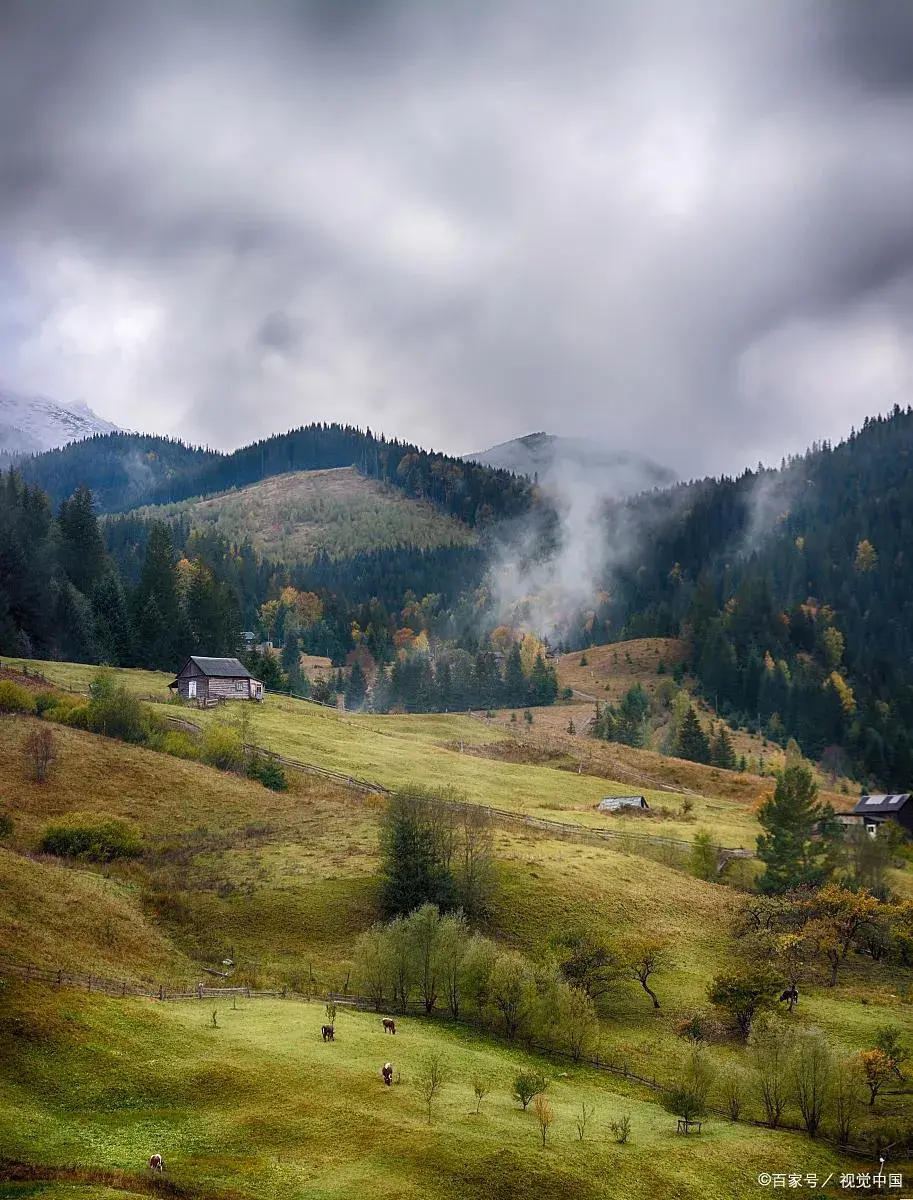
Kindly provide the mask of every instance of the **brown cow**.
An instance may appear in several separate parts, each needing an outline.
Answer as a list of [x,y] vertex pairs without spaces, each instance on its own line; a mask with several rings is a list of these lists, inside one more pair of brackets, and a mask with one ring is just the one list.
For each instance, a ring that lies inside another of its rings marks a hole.
[[390,1018],[383,1018],[383,1028],[385,1033],[388,1032],[395,1035],[396,1031],[395,1021]]
[[386,1086],[391,1086],[392,1082],[393,1070],[392,1064],[388,1062],[382,1068],[381,1073]]
[[164,1163],[161,1154],[156,1153],[151,1156],[148,1164],[150,1170],[155,1170],[160,1172],[164,1172]]
[[331,1025],[324,1025],[321,1027],[322,1037],[324,1042],[335,1040],[334,1035],[334,1027]]

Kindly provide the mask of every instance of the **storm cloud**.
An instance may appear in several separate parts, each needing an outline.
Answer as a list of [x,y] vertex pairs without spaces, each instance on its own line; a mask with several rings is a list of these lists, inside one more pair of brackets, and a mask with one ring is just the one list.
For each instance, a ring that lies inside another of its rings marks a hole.
[[313,420],[347,420],[454,452],[470,451],[538,428],[649,455],[685,476],[772,461],[913,397],[913,9],[907,2],[667,3],[328,0],[321,2],[8,0],[0,6],[0,384],[85,401],[110,420],[224,447]]

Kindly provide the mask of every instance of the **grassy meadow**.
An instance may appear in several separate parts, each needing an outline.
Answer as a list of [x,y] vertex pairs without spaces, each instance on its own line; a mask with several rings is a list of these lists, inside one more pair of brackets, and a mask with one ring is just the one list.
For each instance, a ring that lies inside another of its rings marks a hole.
[[361,552],[405,545],[426,549],[449,545],[472,545],[476,537],[469,527],[441,512],[429,502],[406,497],[403,493],[363,476],[353,467],[340,468],[285,473],[242,488],[211,496],[141,509],[138,514],[147,518],[185,518],[192,528],[215,532],[237,544],[249,541],[257,551],[278,562],[308,562],[318,550],[338,559]]
[[[162,1151],[170,1176],[207,1194],[326,1200],[372,1196],[464,1198],[486,1197],[653,1198],[755,1197],[759,1171],[819,1171],[822,1177],[846,1164],[832,1150],[777,1133],[714,1119],[699,1138],[676,1137],[673,1119],[633,1084],[589,1069],[547,1062],[444,1022],[398,1019],[396,1039],[384,1035],[377,1014],[343,1011],[336,1017],[337,1042],[321,1042],[322,1004],[291,1001],[185,1002],[117,1001],[23,986],[10,988],[4,998],[0,1031],[7,1077],[0,1103],[0,1154],[49,1163],[111,1168],[140,1173],[151,1151]],[[551,1080],[547,1094],[555,1117],[543,1149],[532,1108],[524,1114],[510,1096],[513,1074],[522,1065],[541,1065]],[[447,1081],[429,1119],[418,1085],[423,1059],[432,1051],[444,1058]],[[616,1145],[607,1125],[627,1113],[633,1130],[628,1145]],[[470,1079],[480,1072],[492,1087],[477,1116]],[[583,1143],[574,1122],[584,1101],[592,1112]],[[378,1072],[388,1058],[398,1073],[393,1088],[385,1088]],[[59,1195],[40,1188],[22,1195]]]
[[[756,1198],[758,1172],[872,1169],[800,1136],[711,1117],[700,1137],[681,1138],[651,1088],[559,1059],[530,1059],[521,1048],[441,1019],[397,1018],[398,1037],[385,1039],[376,1014],[340,1011],[335,1045],[320,1041],[323,1006],[303,999],[194,1002],[117,1000],[3,979],[3,958],[151,983],[194,985],[230,956],[236,964],[232,980],[314,994],[346,987],[356,938],[378,918],[379,823],[385,801],[316,776],[290,772],[287,793],[199,764],[54,724],[58,756],[44,785],[32,781],[22,745],[37,718],[0,715],[0,808],[13,817],[13,832],[0,843],[0,1155],[59,1169],[60,1179],[16,1183],[0,1181],[0,1196],[106,1198],[147,1191],[142,1166],[154,1150],[163,1152],[172,1178],[205,1197],[479,1197]],[[643,935],[666,943],[666,959],[651,982],[662,1003],[658,1011],[632,976],[620,979],[601,1011],[599,1057],[647,1077],[667,1080],[689,1049],[675,1028],[686,1014],[707,1006],[708,981],[732,963],[730,924],[739,894],[650,856],[638,842],[579,843],[521,826],[494,827],[496,891],[486,932],[542,965],[551,959],[557,934],[582,927],[617,947]],[[517,741],[496,721],[454,715],[378,716],[342,713],[271,695],[263,706],[248,706],[252,740],[284,754],[392,787],[407,781],[458,788],[478,803],[593,825],[613,822],[593,812],[599,797],[632,787],[591,773],[570,738],[557,757],[512,755]],[[837,1051],[850,1054],[871,1046],[878,1027],[895,1023],[913,1044],[913,980],[850,957],[835,988],[807,987],[792,1021],[823,1028]],[[744,776],[719,771],[732,793],[689,795],[694,812],[682,814],[683,795],[646,788],[649,803],[670,809],[667,819],[615,819],[611,827],[688,838],[704,824],[726,845],[752,845],[757,828]],[[42,834],[51,822],[113,819],[127,823],[143,847],[138,859],[92,866],[40,853]],[[543,1065],[555,1119],[543,1150],[533,1112],[523,1114],[510,1096],[511,1074],[526,1061]],[[429,1126],[416,1085],[423,1058],[432,1050],[447,1060],[448,1080]],[[908,1085],[895,1085],[879,1096],[878,1115],[910,1124],[913,1105]],[[32,665],[63,686],[86,688],[94,668],[45,662]],[[171,677],[145,672],[118,672],[138,694],[153,695]],[[479,1069],[492,1079],[492,1091],[476,1117],[469,1079]],[[626,1112],[633,1122],[630,1144],[616,1145],[608,1126]],[[574,1122],[582,1101],[595,1110],[584,1142],[579,1142]],[[736,1043],[724,1042],[712,1051],[720,1063],[745,1059]],[[400,1083],[386,1090],[377,1072],[388,1057],[400,1073]],[[225,719],[225,710],[182,714],[198,722]],[[898,893],[909,887],[909,869],[891,879]]]

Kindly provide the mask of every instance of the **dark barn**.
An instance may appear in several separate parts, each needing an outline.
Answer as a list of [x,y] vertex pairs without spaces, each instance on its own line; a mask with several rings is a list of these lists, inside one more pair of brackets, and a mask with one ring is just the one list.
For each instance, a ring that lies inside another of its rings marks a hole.
[[904,793],[885,795],[862,795],[852,811],[854,816],[861,817],[867,831],[872,837],[877,835],[878,826],[888,820],[894,820],[909,833],[913,834],[913,794]]

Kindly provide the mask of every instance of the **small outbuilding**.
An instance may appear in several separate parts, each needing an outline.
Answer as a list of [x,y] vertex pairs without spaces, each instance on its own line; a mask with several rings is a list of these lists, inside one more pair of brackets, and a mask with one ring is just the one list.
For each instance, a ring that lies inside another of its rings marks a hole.
[[169,687],[176,690],[184,699],[211,700],[250,700],[262,702],[264,690],[263,683],[254,679],[249,672],[237,658],[219,658],[191,656],[182,667]]
[[884,795],[862,795],[852,810],[852,815],[862,820],[867,833],[874,838],[877,834],[879,825],[889,820],[894,820],[909,833],[913,834],[913,794],[903,793]]
[[645,810],[649,808],[644,796],[639,795],[631,796],[617,796],[604,798],[598,805],[598,811],[605,812],[623,811],[632,809]]

